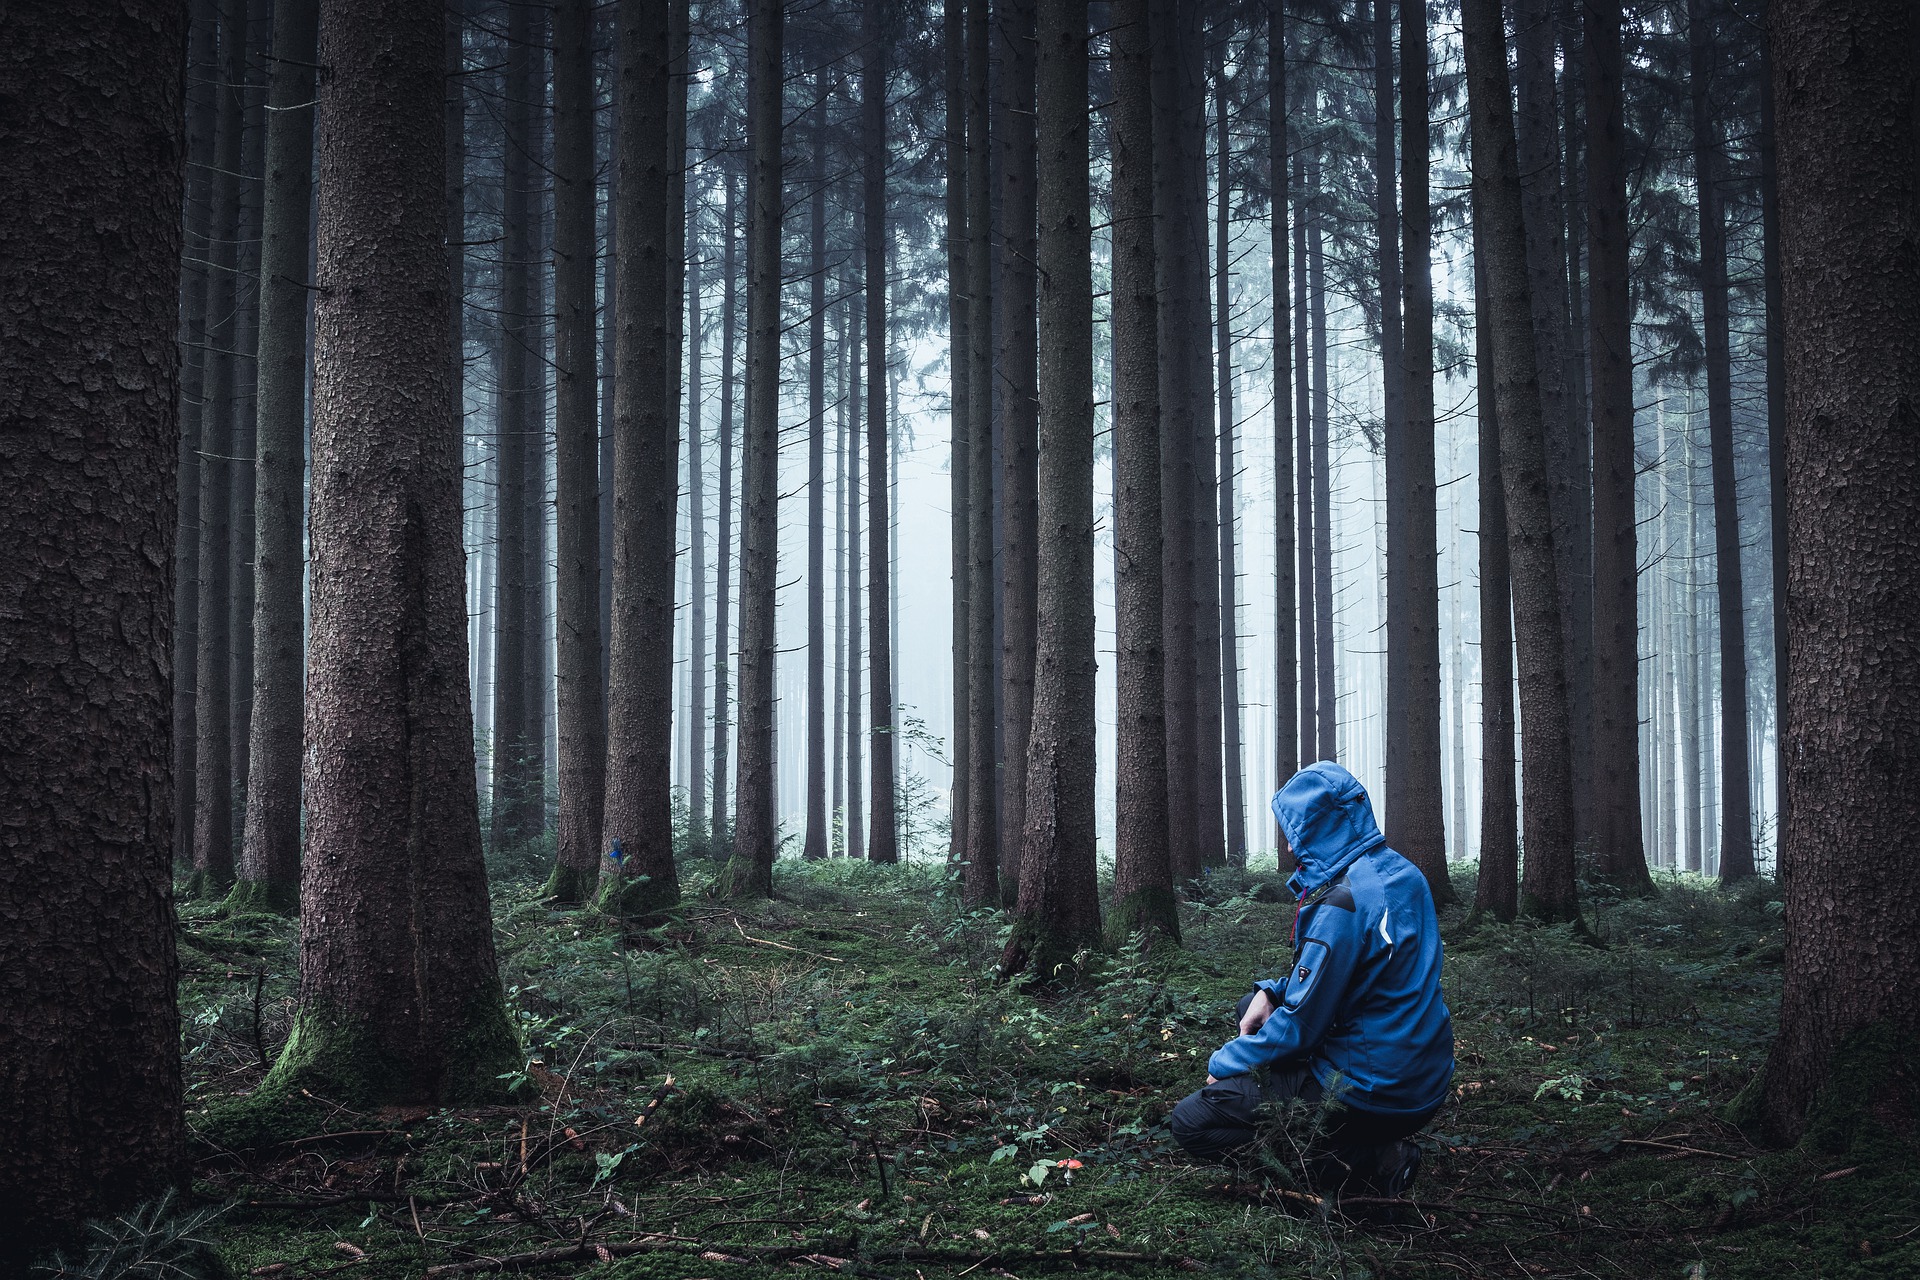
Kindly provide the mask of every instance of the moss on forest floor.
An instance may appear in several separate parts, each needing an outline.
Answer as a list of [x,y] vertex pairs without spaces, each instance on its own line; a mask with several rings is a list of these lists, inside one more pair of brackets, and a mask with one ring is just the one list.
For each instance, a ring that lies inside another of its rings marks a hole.
[[[237,1275],[407,1277],[464,1260],[586,1246],[585,1255],[530,1274],[722,1279],[837,1269],[890,1277],[1156,1274],[1182,1265],[1227,1276],[1888,1276],[1920,1274],[1920,1151],[1913,1137],[1880,1125],[1843,1154],[1762,1151],[1716,1117],[1758,1068],[1775,1027],[1780,923],[1764,883],[1734,895],[1694,882],[1665,882],[1657,900],[1590,903],[1586,941],[1561,928],[1491,927],[1451,939],[1446,976],[1460,1052],[1454,1100],[1431,1125],[1413,1209],[1371,1207],[1367,1222],[1323,1214],[1293,1171],[1196,1167],[1170,1148],[1163,1116],[1199,1079],[1249,981],[1283,970],[1291,903],[1259,901],[1272,875],[1216,874],[1181,909],[1185,948],[1091,958],[1079,984],[1040,992],[995,983],[1006,917],[962,910],[938,868],[780,862],[775,902],[724,905],[704,897],[712,866],[686,863],[681,905],[645,930],[584,910],[553,911],[533,877],[495,887],[500,962],[539,1099],[522,1106],[356,1112],[322,1097],[281,1144],[239,1154],[202,1151],[197,1190],[231,1204],[219,1238]],[[189,1119],[256,1086],[288,1030],[294,977],[294,922],[184,908]]]

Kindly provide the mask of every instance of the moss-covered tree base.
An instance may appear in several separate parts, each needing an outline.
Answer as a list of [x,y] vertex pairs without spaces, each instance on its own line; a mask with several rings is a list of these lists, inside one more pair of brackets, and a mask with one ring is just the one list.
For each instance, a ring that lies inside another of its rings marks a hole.
[[680,898],[677,882],[665,882],[644,876],[609,876],[602,881],[594,898],[595,908],[604,914],[624,920],[637,920],[656,915],[678,905]]
[[225,898],[224,907],[233,916],[252,915],[295,916],[299,910],[299,888],[297,882],[288,883],[239,879]]
[[1109,945],[1118,948],[1137,933],[1147,933],[1150,945],[1181,945],[1181,936],[1176,895],[1170,887],[1139,890],[1121,897],[1109,914],[1106,926]]
[[570,867],[556,860],[541,895],[558,905],[578,905],[594,900],[598,886],[597,869]]
[[1081,959],[1101,946],[1099,937],[1077,937],[1065,935],[1046,928],[1042,922],[1029,918],[1016,918],[1002,955],[999,971],[1003,979],[1026,977],[1041,983],[1070,983],[1082,977]]
[[323,1131],[340,1104],[363,1109],[386,1105],[479,1105],[510,1102],[514,1095],[510,1081],[525,1065],[502,999],[497,994],[477,999],[433,1068],[402,1058],[350,1016],[311,1003],[300,1009],[287,1042],[271,1070],[251,1094],[215,1105],[194,1129],[203,1140],[231,1150],[256,1148]]

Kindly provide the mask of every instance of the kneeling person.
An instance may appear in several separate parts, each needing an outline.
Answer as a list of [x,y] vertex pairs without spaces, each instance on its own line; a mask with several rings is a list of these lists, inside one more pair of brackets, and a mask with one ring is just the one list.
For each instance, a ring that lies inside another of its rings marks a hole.
[[[1445,1099],[1454,1063],[1450,1016],[1440,991],[1442,947],[1433,900],[1423,874],[1384,841],[1362,784],[1339,764],[1321,762],[1299,772],[1274,796],[1271,807],[1298,866],[1288,885],[1300,901],[1294,924],[1294,963],[1284,980],[1261,983],[1239,1006],[1239,1034],[1210,1057],[1206,1085],[1182,1101],[1170,1116],[1173,1135],[1195,1157],[1214,1159],[1253,1141],[1261,1103],[1333,1098],[1329,1126],[1311,1167],[1317,1180],[1336,1184],[1360,1183],[1385,1195],[1398,1195],[1410,1183],[1419,1163],[1418,1149],[1404,1140],[1426,1124]],[[1266,1071],[1264,1087],[1252,1074]]]

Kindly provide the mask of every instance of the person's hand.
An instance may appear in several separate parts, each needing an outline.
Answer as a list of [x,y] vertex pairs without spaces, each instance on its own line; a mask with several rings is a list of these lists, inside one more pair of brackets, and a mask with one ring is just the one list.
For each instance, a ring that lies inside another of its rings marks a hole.
[[1241,1035],[1254,1035],[1275,1011],[1275,1007],[1267,990],[1263,988],[1256,994],[1239,1023],[1239,1031]]
[[1218,1083],[1217,1079],[1211,1073],[1206,1077],[1205,1084],[1208,1085],[1213,1085]]

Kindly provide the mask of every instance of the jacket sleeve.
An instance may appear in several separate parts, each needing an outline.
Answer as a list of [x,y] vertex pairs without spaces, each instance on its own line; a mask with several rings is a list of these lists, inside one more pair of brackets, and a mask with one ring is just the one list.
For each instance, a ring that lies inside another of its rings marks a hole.
[[1235,1037],[1210,1056],[1208,1074],[1220,1079],[1243,1074],[1309,1052],[1320,1044],[1343,1004],[1351,977],[1363,958],[1367,940],[1358,912],[1323,903],[1316,907],[1305,925],[1295,962],[1281,992],[1274,991],[1279,984],[1261,984],[1275,1000],[1276,1009],[1257,1033]]

